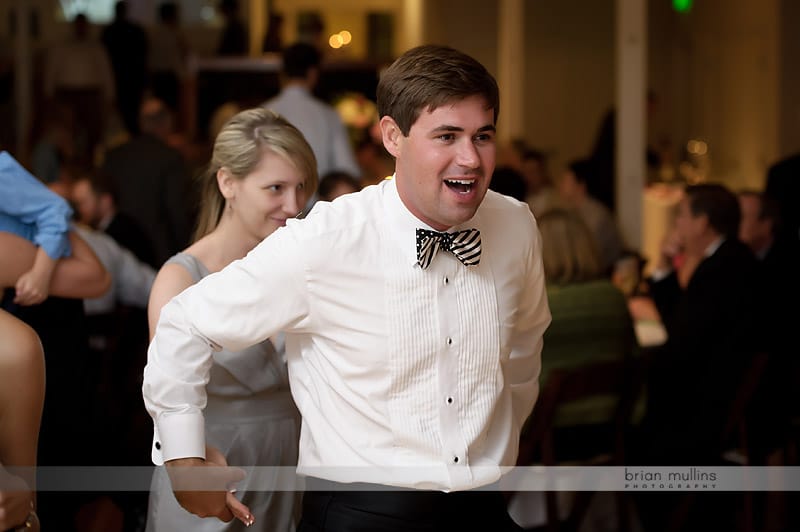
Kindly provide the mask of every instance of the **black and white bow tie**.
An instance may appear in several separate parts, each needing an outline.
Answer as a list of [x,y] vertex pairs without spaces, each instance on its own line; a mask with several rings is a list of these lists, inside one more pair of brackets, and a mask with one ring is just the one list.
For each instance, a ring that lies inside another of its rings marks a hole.
[[480,231],[476,229],[469,229],[450,233],[440,232],[417,228],[416,233],[417,261],[423,270],[427,268],[440,249],[451,252],[457,259],[467,266],[478,265],[480,261],[481,247]]

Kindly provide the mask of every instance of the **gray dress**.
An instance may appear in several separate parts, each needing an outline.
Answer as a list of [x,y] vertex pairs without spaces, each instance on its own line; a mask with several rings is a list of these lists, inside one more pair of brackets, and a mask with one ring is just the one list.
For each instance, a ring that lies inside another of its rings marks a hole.
[[[266,341],[238,352],[221,351],[214,353],[210,379],[207,386],[208,402],[204,411],[205,419],[206,443],[220,449],[229,464],[248,471],[248,466],[297,466],[300,417],[290,395],[285,361],[270,341]],[[237,518],[227,524],[215,518],[199,518],[186,511],[177,503],[164,467],[157,467],[151,485],[146,532],[171,532],[187,530],[208,532],[248,530]],[[258,475],[250,474],[238,487],[238,492],[255,517],[257,529],[281,532],[294,530],[299,520],[299,493],[291,491],[269,491],[269,474],[260,469]],[[181,265],[189,271],[196,283],[209,273],[204,265],[191,255],[178,253],[165,262]]]

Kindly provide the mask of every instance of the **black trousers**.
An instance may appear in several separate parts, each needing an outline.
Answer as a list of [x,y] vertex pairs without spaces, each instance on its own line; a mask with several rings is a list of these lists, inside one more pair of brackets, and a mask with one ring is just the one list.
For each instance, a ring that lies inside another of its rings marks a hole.
[[523,530],[508,515],[505,498],[499,491],[470,491],[446,493],[434,491],[408,490],[388,491],[384,487],[376,490],[354,491],[308,491],[304,494],[302,518],[297,532],[462,532],[467,531],[484,532],[515,532]]

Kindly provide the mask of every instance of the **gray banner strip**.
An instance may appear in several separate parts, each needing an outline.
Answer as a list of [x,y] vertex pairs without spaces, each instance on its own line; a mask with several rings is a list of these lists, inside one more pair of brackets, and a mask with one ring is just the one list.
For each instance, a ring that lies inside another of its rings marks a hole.
[[[800,467],[707,467],[688,466],[684,467],[534,467],[490,468],[497,481],[481,489],[499,491],[784,491],[800,491]],[[83,491],[88,492],[149,491],[155,467],[40,467],[35,470],[37,490],[57,492]],[[241,490],[258,491],[304,491],[318,484],[308,483],[306,477],[297,474],[294,467],[243,467],[247,477],[236,486]],[[313,477],[332,479],[346,479],[388,483],[395,478],[431,478],[431,470],[423,468],[381,469],[351,468],[307,468],[303,471]],[[184,490],[226,489],[218,482],[219,475],[209,477],[208,468],[181,468],[171,471],[174,479],[179,478]],[[0,490],[20,490],[20,478],[29,485],[34,473],[34,468],[6,468],[5,473],[0,475]],[[393,489],[389,486],[356,484],[326,485],[325,490]],[[485,478],[492,475],[480,476],[471,468],[476,477]]]

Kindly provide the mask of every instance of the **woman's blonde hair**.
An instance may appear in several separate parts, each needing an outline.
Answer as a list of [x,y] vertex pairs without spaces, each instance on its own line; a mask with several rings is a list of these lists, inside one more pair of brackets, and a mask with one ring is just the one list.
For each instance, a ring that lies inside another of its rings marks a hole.
[[285,119],[273,111],[261,107],[244,110],[237,113],[226,122],[215,139],[211,160],[205,172],[200,176],[201,188],[200,207],[195,235],[195,241],[210,233],[218,224],[225,209],[225,199],[219,189],[217,181],[217,173],[222,168],[226,168],[234,177],[242,179],[253,171],[260,161],[265,149],[292,163],[305,178],[305,189],[308,197],[313,196],[318,183],[317,164],[312,149],[300,131]]
[[555,284],[564,284],[589,281],[602,277],[602,268],[597,247],[592,234],[578,213],[572,210],[561,208],[553,208],[544,212],[537,220],[542,240],[543,263],[546,281]]

